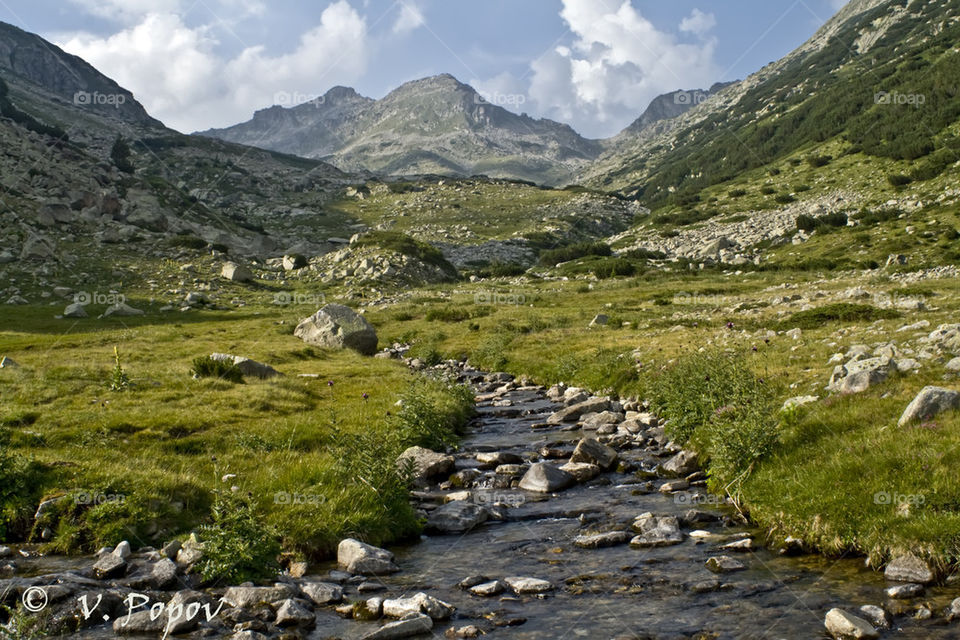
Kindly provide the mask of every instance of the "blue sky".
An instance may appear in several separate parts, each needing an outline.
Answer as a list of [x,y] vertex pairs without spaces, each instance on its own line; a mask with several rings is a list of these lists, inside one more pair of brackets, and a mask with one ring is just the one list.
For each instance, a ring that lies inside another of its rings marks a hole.
[[271,0],[0,0],[0,19],[39,34],[82,57],[132,91],[156,118],[186,132],[248,120],[254,110],[277,103],[304,102],[338,84],[355,87],[362,94],[378,99],[403,82],[440,73],[450,73],[480,90],[489,100],[521,113],[564,121],[588,137],[611,136],[634,120],[657,94],[679,89],[704,88],[715,82],[742,78],[799,46],[843,4],[845,0],[739,0],[730,3],[711,0],[503,0]]

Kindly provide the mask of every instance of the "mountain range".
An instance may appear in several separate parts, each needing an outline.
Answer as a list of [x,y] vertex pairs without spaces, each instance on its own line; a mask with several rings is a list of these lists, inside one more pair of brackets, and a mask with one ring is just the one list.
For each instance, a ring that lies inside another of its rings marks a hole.
[[[289,108],[275,106],[256,112],[252,120],[224,129],[213,129],[197,134],[322,160],[348,171],[392,175],[437,174],[483,175],[530,180],[542,184],[559,185],[571,183],[605,150],[605,141],[588,140],[563,123],[516,114],[485,99],[478,91],[446,74],[406,83],[379,100],[363,97],[351,88],[335,87],[317,99]],[[676,117],[710,95],[713,90],[680,91],[658,98],[627,131],[633,133],[664,119]]]
[[739,179],[765,179],[780,171],[785,159],[817,165],[840,153],[912,164],[896,181],[922,181],[939,175],[956,162],[960,144],[960,67],[956,42],[960,41],[960,0],[852,0],[802,47],[740,82],[660,96],[636,121],[609,140],[587,140],[565,124],[519,115],[483,99],[477,91],[446,74],[404,84],[378,101],[337,86],[316,100],[289,108],[276,106],[257,112],[249,122],[191,135],[175,132],[150,116],[134,95],[83,61],[35,35],[0,22],[0,178],[7,225],[3,237],[11,246],[22,246],[28,236],[60,222],[121,239],[152,232],[192,236],[251,255],[266,255],[298,246],[306,252],[329,250],[328,237],[349,236],[364,225],[356,218],[330,216],[320,221],[321,232],[307,237],[297,231],[299,211],[321,210],[348,187],[376,178],[394,179],[422,175],[486,175],[556,186],[576,183],[651,207],[704,208],[700,194],[714,186]]

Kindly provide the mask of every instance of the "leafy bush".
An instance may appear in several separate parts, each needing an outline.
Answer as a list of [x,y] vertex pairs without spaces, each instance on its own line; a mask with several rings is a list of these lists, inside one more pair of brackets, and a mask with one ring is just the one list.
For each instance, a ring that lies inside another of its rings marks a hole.
[[211,377],[216,378],[230,382],[242,384],[244,382],[243,377],[243,373],[237,365],[230,361],[224,360],[218,360],[208,356],[194,358],[191,370],[194,378],[204,378]]
[[571,261],[580,258],[590,256],[608,256],[612,255],[612,250],[610,246],[602,242],[594,243],[579,243],[556,249],[542,251],[540,255],[539,261],[542,266],[553,266],[559,263]]
[[728,192],[729,197],[734,199],[742,197],[747,195],[747,191],[743,189],[734,189]]
[[484,278],[492,278],[513,277],[520,276],[526,273],[527,268],[520,264],[516,263],[507,263],[496,261],[487,266],[476,270],[477,276]]
[[883,209],[872,211],[865,208],[853,216],[853,219],[858,221],[862,225],[872,225],[888,221],[897,219],[903,214],[902,210],[894,208]]
[[507,330],[499,330],[490,333],[470,354],[470,360],[473,365],[486,370],[495,371],[503,370],[507,366],[508,358],[506,351],[515,336],[514,332]]
[[812,329],[817,328],[828,322],[871,322],[882,319],[894,319],[900,317],[899,313],[890,309],[882,309],[868,305],[848,303],[835,303],[816,308],[798,312],[781,322],[780,326],[784,328],[791,328]]
[[203,544],[203,556],[199,564],[200,574],[205,580],[233,584],[257,580],[275,575],[279,569],[278,559],[281,549],[278,533],[266,524],[263,515],[258,512],[250,495],[241,492],[217,491],[211,508],[211,523],[200,528],[200,538]]
[[764,186],[760,188],[760,193],[764,195],[772,195],[776,193],[777,192],[775,188],[771,186]]
[[812,155],[807,156],[806,161],[809,166],[813,168],[818,168],[826,166],[833,160],[832,156],[826,155],[810,154]]
[[622,254],[622,257],[632,260],[662,260],[666,258],[666,254],[660,251],[652,250],[640,247],[642,248],[633,249]]
[[46,471],[42,465],[21,455],[11,452],[6,445],[10,434],[6,431],[0,431],[0,541],[24,540],[30,529],[30,521],[43,491],[43,481]]
[[901,174],[888,174],[886,178],[889,184],[896,188],[901,188],[913,182],[913,179],[909,176]]
[[439,267],[453,278],[457,277],[457,270],[452,264],[448,262],[441,251],[428,243],[422,242],[402,233],[387,231],[373,231],[363,235],[354,243],[357,248],[372,246],[402,254],[416,259],[424,263]]
[[681,444],[690,444],[710,460],[709,471],[712,486],[732,494],[758,461],[772,452],[779,439],[774,409],[774,393],[764,380],[755,375],[742,354],[719,351],[689,353],[645,380],[645,390],[648,398],[659,415],[667,420],[667,432],[672,439]]
[[832,228],[845,227],[848,223],[848,217],[845,213],[835,212],[825,215],[816,217],[805,214],[799,215],[796,222],[798,230],[809,232],[816,230],[823,232],[828,231]]
[[636,268],[633,263],[626,259],[618,258],[599,261],[593,268],[593,272],[596,277],[600,279],[607,279],[616,277],[630,276],[636,274]]
[[796,201],[795,197],[789,194],[778,194],[775,198],[775,202],[779,204],[788,204],[792,203]]
[[427,377],[422,377],[415,380],[402,396],[402,405],[400,411],[393,417],[394,428],[392,432],[396,434],[399,442],[398,447],[421,446],[436,450],[457,444],[459,434],[475,411],[474,404],[474,394],[469,387]]
[[18,109],[9,99],[9,90],[8,86],[2,78],[0,78],[0,115],[9,118],[15,122],[22,125],[28,130],[55,138],[63,142],[67,141],[69,138],[66,132],[58,126],[45,124],[39,121],[32,116]]
[[129,174],[133,174],[135,169],[130,159],[131,153],[131,149],[123,137],[118,135],[113,144],[110,156],[112,161],[119,171]]
[[199,250],[205,249],[208,243],[203,239],[193,235],[175,235],[167,241],[171,247],[180,248],[185,248]]

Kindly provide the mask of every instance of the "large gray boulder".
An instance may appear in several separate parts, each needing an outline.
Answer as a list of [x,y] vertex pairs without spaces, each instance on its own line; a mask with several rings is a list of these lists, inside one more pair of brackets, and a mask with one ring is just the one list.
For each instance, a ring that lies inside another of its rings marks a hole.
[[598,466],[605,471],[609,471],[616,463],[618,459],[618,455],[617,451],[601,443],[597,440],[592,438],[584,438],[579,441],[570,459],[571,463],[590,463]]
[[918,557],[912,554],[905,554],[893,558],[887,565],[885,569],[885,576],[889,581],[923,584],[925,585],[933,582],[935,578],[935,574],[930,568],[928,564]]
[[420,446],[412,446],[401,453],[397,460],[398,466],[402,469],[409,465],[412,471],[413,479],[418,482],[422,482],[449,474],[454,468],[455,460],[453,456],[436,452]]
[[367,575],[384,575],[397,572],[399,568],[393,563],[394,555],[389,551],[366,544],[351,538],[340,541],[338,548],[338,563],[342,569],[354,574]]
[[608,410],[610,406],[610,401],[605,398],[592,398],[564,408],[556,412],[547,418],[547,423],[552,424],[560,424],[568,422],[576,422],[584,415],[590,413],[597,413]]
[[433,620],[429,615],[420,614],[406,619],[384,625],[376,630],[364,635],[362,640],[391,640],[412,637],[429,633],[433,627]]
[[232,262],[228,262],[223,265],[221,272],[221,277],[230,281],[243,283],[248,282],[252,282],[255,278],[253,273],[246,267]]
[[576,482],[574,476],[549,463],[534,463],[519,482],[519,488],[529,491],[543,493],[558,491],[568,488]]
[[430,512],[426,526],[426,531],[442,534],[459,534],[464,533],[485,522],[490,515],[484,507],[469,502],[453,501]]
[[907,407],[898,422],[900,427],[915,421],[928,420],[943,412],[960,408],[960,394],[956,391],[934,386],[926,386]]
[[377,349],[378,338],[375,330],[363,317],[348,307],[337,304],[328,304],[314,314],[300,323],[296,328],[294,334],[308,344],[322,347],[338,349],[349,348],[365,355],[373,355]]

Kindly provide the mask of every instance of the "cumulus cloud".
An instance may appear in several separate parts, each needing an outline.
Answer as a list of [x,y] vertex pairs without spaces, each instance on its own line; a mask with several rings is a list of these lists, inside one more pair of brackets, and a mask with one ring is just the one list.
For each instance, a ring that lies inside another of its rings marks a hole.
[[686,21],[686,32],[697,33],[697,42],[682,42],[678,35],[658,29],[626,0],[617,6],[588,0],[563,0],[562,18],[566,21],[575,37],[571,47],[558,46],[532,63],[528,93],[538,112],[558,120],[571,123],[583,134],[598,137],[614,134],[638,117],[656,95],[679,89],[710,86],[717,78],[719,71],[714,61],[715,39],[705,37],[711,16],[695,12]]
[[[136,24],[106,38],[81,33],[63,38],[58,44],[67,51],[83,58],[133,92],[150,113],[176,129],[186,131],[231,125],[249,118],[253,110],[284,101],[303,102],[314,97],[319,88],[341,83],[350,84],[365,71],[368,58],[366,21],[344,0],[338,0],[322,11],[319,24],[302,35],[295,50],[282,55],[271,55],[261,46],[247,48],[230,60],[216,53],[218,43],[209,28],[188,26],[177,13],[147,12]],[[226,0],[240,3],[255,10],[258,3],[250,0]]]
[[413,31],[426,23],[421,9],[415,4],[411,2],[401,2],[401,7],[399,16],[393,26],[393,34],[403,35]]
[[716,18],[714,14],[704,12],[699,9],[695,8],[690,15],[683,20],[680,25],[680,30],[686,32],[692,33],[698,36],[704,36],[716,26]]

